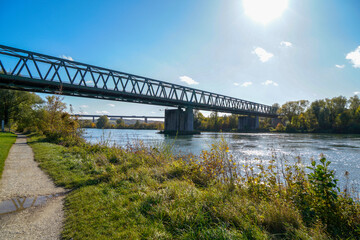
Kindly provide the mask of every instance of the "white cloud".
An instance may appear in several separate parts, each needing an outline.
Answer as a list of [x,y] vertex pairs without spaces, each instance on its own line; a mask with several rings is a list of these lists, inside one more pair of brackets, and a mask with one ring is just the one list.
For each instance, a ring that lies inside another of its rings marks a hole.
[[346,66],[344,65],[340,65],[336,64],[335,66],[338,68],[342,69]]
[[240,84],[236,82],[233,84],[236,86],[247,87],[253,84],[251,83],[253,82],[248,81],[250,82],[245,82],[241,84]]
[[115,104],[110,104],[112,103],[108,104],[110,107],[115,107]]
[[200,83],[198,82],[197,82],[191,78],[187,76],[180,76],[179,78],[181,82],[184,82],[189,85],[196,85]]
[[360,91],[356,91],[355,90],[354,95],[359,95],[360,93]]
[[287,47],[292,47],[292,43],[290,42],[285,41],[281,41],[280,44],[280,46]]
[[349,61],[352,63],[354,68],[360,68],[360,46],[358,46],[354,51],[347,54],[346,57],[347,60],[351,60]]
[[71,56],[61,55],[60,57],[67,60],[74,61],[74,60]]
[[256,47],[252,52],[252,53],[257,55],[258,56],[260,61],[262,62],[266,62],[271,59],[274,55],[272,53],[268,52],[262,48],[260,47]]
[[90,106],[86,105],[81,105],[78,107],[83,108],[88,108]]
[[107,111],[96,111],[97,114],[109,114],[109,112]]
[[244,82],[244,83],[240,85],[243,87],[247,87],[253,84],[251,83],[253,82]]
[[261,84],[263,85],[267,85],[265,86],[269,85],[278,86],[278,83],[275,82],[271,80],[266,80],[266,81]]

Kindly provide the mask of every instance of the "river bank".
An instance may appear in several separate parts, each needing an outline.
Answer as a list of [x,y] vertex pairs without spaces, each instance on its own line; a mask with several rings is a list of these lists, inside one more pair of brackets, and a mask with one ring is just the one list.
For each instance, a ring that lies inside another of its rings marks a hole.
[[[296,158],[300,156],[303,164],[306,166],[312,165],[310,159],[318,159],[321,154],[324,154],[327,159],[332,162],[331,167],[335,172],[336,176],[339,180],[339,185],[343,187],[348,182],[360,187],[360,165],[357,158],[360,154],[360,135],[317,134],[299,134],[277,133],[229,133],[205,132],[201,135],[189,136],[166,136],[157,134],[155,130],[121,130],[115,129],[111,130],[87,129],[84,133],[84,137],[87,141],[95,144],[105,140],[110,144],[115,144],[123,147],[134,142],[142,141],[145,146],[154,146],[164,144],[172,145],[173,149],[176,153],[200,155],[203,150],[209,151],[213,142],[223,138],[226,140],[229,146],[229,150],[239,164],[256,159],[260,160],[264,163],[269,162],[274,154],[278,156],[284,157],[289,161],[297,161]],[[347,178],[343,175],[346,171],[348,172]]]
[[[258,165],[241,166],[235,162],[229,151],[228,145],[224,141],[220,141],[209,150],[198,156],[173,154],[169,145],[160,145],[150,148],[140,143],[122,147],[114,147],[97,144],[67,147],[45,142],[38,138],[33,137],[31,143],[36,159],[40,165],[54,180],[56,184],[73,190],[65,199],[65,212],[66,218],[62,237],[66,239],[222,239],[268,239],[272,238],[323,239],[342,237],[355,238],[359,236],[358,230],[360,213],[359,205],[342,193],[336,191],[336,182],[332,173],[327,167],[327,160],[314,164],[311,175],[306,173],[298,165],[288,165],[282,172],[285,182],[279,181],[277,175],[279,171],[274,164],[265,169]],[[261,169],[258,173],[252,172],[254,168]],[[322,191],[315,190],[322,186]],[[237,171],[241,168],[246,171]]]

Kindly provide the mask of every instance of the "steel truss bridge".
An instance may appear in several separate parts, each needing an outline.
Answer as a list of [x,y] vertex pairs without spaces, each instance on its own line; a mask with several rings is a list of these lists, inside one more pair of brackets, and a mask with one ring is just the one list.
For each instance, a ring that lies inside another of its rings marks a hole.
[[175,107],[184,107],[202,110],[215,111],[237,114],[252,115],[268,117],[276,117],[277,108],[228,96],[170,83],[149,78],[91,65],[69,60],[28,51],[2,45],[0,45],[0,88],[12,89],[54,94],[59,93],[64,95],[120,101]]

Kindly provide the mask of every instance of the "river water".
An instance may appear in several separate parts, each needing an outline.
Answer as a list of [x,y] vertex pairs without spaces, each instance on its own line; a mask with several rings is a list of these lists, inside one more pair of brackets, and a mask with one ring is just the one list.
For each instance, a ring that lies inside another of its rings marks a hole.
[[332,162],[330,166],[336,173],[336,177],[340,179],[340,184],[343,186],[346,180],[344,176],[345,171],[350,172],[349,179],[352,186],[358,186],[360,182],[360,135],[311,134],[264,133],[225,133],[205,132],[199,135],[187,136],[165,136],[162,134],[158,134],[156,130],[102,129],[85,129],[84,138],[91,143],[96,143],[104,139],[110,142],[122,146],[132,142],[141,140],[147,145],[157,145],[163,143],[171,144],[177,152],[198,154],[203,150],[209,150],[212,144],[223,137],[228,143],[232,153],[239,162],[244,162],[256,159],[267,161],[271,159],[275,153],[279,158],[284,157],[291,161],[300,156],[305,165],[309,165],[311,157],[318,161],[320,154],[324,154],[326,158]]

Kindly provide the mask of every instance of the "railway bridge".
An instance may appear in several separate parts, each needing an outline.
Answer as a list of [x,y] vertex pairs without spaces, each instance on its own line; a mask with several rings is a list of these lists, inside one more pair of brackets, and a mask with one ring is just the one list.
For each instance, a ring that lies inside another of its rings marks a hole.
[[172,107],[176,109],[165,109],[165,132],[193,132],[193,109],[239,114],[239,130],[258,128],[259,117],[277,118],[277,109],[270,106],[211,92],[162,81],[114,70],[33,52],[7,46],[0,45],[0,88],[55,94],[60,94],[88,98],[92,98]]

